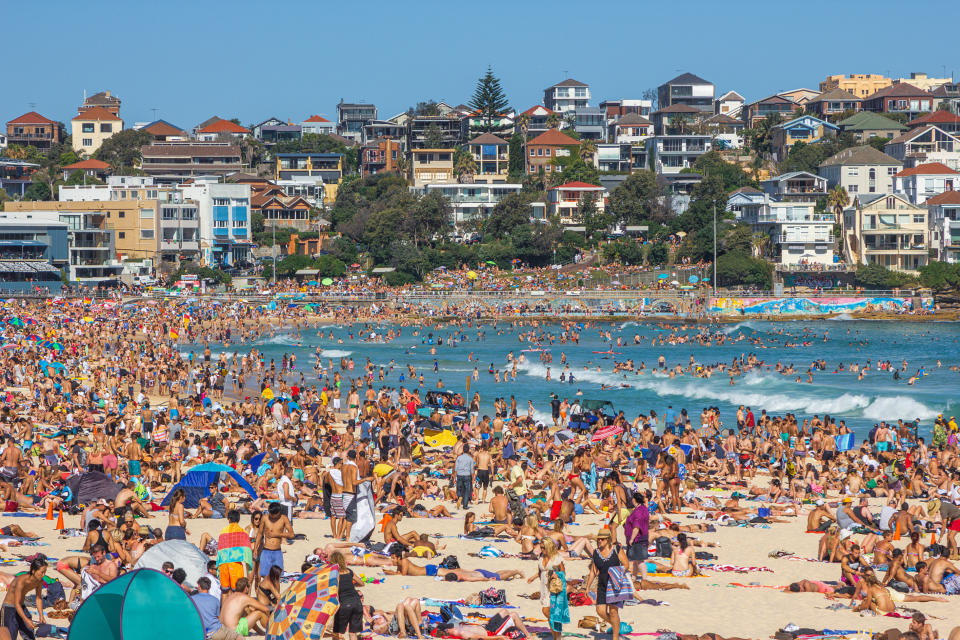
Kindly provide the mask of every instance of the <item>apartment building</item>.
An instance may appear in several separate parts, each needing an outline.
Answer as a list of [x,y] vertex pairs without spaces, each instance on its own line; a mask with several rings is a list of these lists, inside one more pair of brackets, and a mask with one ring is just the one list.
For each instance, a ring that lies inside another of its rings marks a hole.
[[250,224],[251,184],[233,184],[217,182],[215,178],[203,177],[180,187],[184,198],[195,202],[200,222],[199,229],[201,258],[205,265],[220,268],[250,264],[250,253],[252,246]]
[[509,170],[509,142],[498,136],[488,133],[484,133],[470,141],[465,147],[472,156],[477,166],[477,170],[474,176],[474,182],[498,182],[505,183]]
[[960,262],[960,191],[946,191],[940,194],[927,199],[925,203],[928,213],[931,249],[935,260],[953,263]]
[[299,124],[303,134],[328,135],[335,133],[336,127],[331,121],[319,115],[312,115]]
[[62,290],[61,269],[69,271],[69,249],[67,224],[59,221],[18,220],[22,214],[12,214],[0,212],[0,263],[0,291],[4,294],[34,292],[38,286],[56,294]]
[[48,150],[52,145],[61,143],[64,139],[63,125],[47,118],[36,112],[31,111],[7,122],[6,136],[8,145],[32,146],[42,151]]
[[908,201],[916,205],[923,205],[928,199],[946,192],[953,191],[960,187],[960,172],[950,168],[943,164],[934,162],[919,165],[904,169],[895,175],[893,181],[893,193],[905,196]]
[[860,98],[865,98],[892,84],[892,80],[888,77],[877,74],[851,74],[847,76],[841,75],[829,75],[819,86],[821,92],[825,92],[839,89]]
[[653,164],[654,170],[659,174],[678,174],[684,169],[691,169],[698,158],[712,149],[712,137],[708,135],[681,135],[657,135],[647,140],[647,154]]
[[528,174],[537,174],[542,167],[545,173],[551,173],[554,167],[553,160],[559,157],[566,157],[576,152],[581,142],[555,129],[551,129],[526,142],[526,166]]
[[154,177],[158,183],[178,183],[187,178],[212,175],[223,176],[240,171],[243,167],[241,150],[239,146],[226,142],[156,142],[150,145],[145,145],[141,150],[142,161],[141,168],[147,176]]
[[691,107],[704,114],[714,114],[715,85],[691,73],[684,73],[661,85],[657,88],[658,104],[658,109],[662,110],[675,105],[685,105]]
[[928,211],[926,207],[915,205],[899,194],[860,194],[853,199],[852,206],[844,211],[842,225],[843,244],[849,261],[855,264],[877,264],[897,271],[914,272],[928,263],[929,251]]
[[324,204],[332,204],[335,200],[338,189],[343,177],[343,155],[336,153],[318,153],[307,152],[303,153],[277,153],[273,155],[275,164],[274,173],[275,180],[288,180],[300,177],[321,177],[324,184]]
[[933,111],[935,98],[929,91],[925,91],[907,83],[897,83],[880,90],[864,99],[861,107],[866,111],[896,113],[904,113],[914,117],[924,112]]
[[571,114],[575,109],[588,107],[590,99],[589,85],[570,78],[545,89],[543,105],[550,110],[564,115]]
[[893,193],[893,177],[903,169],[903,163],[869,145],[846,148],[827,159],[819,166],[818,173],[827,180],[827,188],[832,189],[837,186],[843,187],[851,197],[864,193]]
[[497,204],[510,195],[521,191],[523,185],[506,183],[494,183],[453,184],[428,184],[423,189],[424,193],[438,193],[446,198],[451,206],[454,226],[485,219],[489,216]]
[[838,130],[838,126],[810,115],[804,115],[773,127],[771,131],[771,138],[775,162],[785,160],[794,144],[800,142],[811,144],[819,142],[827,138],[834,137]]
[[99,149],[103,142],[118,132],[123,130],[124,123],[122,119],[110,111],[101,107],[92,107],[82,111],[71,120],[71,136],[73,148],[78,152],[91,155]]
[[110,90],[106,90],[94,94],[85,98],[83,103],[78,109],[78,114],[83,115],[87,110],[98,109],[104,109],[115,116],[119,117],[121,101],[118,97],[112,94]]
[[833,212],[815,213],[815,204],[800,202],[783,202],[775,200],[767,193],[758,198],[747,200],[740,205],[740,221],[750,225],[754,231],[769,236],[768,256],[781,265],[832,265],[836,260],[833,230],[836,221]]
[[603,213],[607,205],[608,193],[604,187],[587,183],[574,181],[562,184],[548,189],[548,197],[547,210],[549,215],[558,217],[562,225],[580,225],[583,221],[580,214],[581,205],[587,198],[592,200],[598,212]]
[[820,198],[827,196],[827,179],[805,171],[795,171],[779,175],[761,182],[761,187],[764,192],[781,201],[800,202],[810,202],[814,203]]
[[954,170],[960,170],[960,138],[953,135],[933,125],[923,127],[911,130],[893,139],[885,145],[884,150],[888,155],[903,162],[905,167],[910,167],[928,163],[939,162]]
[[372,139],[360,147],[358,156],[360,176],[364,177],[385,171],[397,171],[398,161],[404,156],[403,145],[400,141],[387,137]]
[[412,185],[416,188],[422,188],[428,185],[450,184],[456,182],[453,170],[453,164],[454,148],[443,148],[441,149],[415,149],[410,152],[410,178]]
[[377,120],[377,109],[375,105],[367,103],[346,103],[341,99],[337,106],[337,134],[358,143],[363,141],[364,126]]

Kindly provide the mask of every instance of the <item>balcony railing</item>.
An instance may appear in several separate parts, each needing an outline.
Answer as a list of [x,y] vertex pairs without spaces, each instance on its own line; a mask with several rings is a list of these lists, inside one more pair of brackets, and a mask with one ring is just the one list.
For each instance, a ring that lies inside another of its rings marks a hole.
[[19,140],[53,140],[53,133],[15,133],[7,136],[9,141],[12,142]]
[[775,242],[780,243],[815,243],[819,244],[826,243],[834,243],[836,239],[834,235],[807,237],[809,236],[801,236],[786,234],[782,234],[775,237]]

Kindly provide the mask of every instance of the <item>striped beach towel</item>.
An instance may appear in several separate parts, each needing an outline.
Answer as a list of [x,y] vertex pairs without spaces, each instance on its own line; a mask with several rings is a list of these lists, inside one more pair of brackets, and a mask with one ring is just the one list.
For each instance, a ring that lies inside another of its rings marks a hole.
[[217,562],[218,566],[229,563],[243,563],[250,569],[253,565],[252,550],[247,532],[238,524],[230,522],[221,532],[218,538]]

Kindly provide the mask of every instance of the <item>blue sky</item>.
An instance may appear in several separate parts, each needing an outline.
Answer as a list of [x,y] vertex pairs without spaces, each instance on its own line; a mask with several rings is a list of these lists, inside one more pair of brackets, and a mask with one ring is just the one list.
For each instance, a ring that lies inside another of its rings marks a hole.
[[424,99],[466,102],[489,63],[502,81],[512,106],[522,110],[542,101],[542,89],[569,76],[590,84],[594,104],[606,98],[633,98],[686,70],[716,83],[718,94],[733,88],[749,99],[800,86],[815,88],[826,74],[860,72],[904,76],[915,70],[938,76],[960,70],[954,33],[960,9],[949,3],[916,0],[908,5],[893,1],[722,2],[569,1],[492,3],[438,1],[392,2],[245,1],[71,2],[56,0],[45,3],[10,3],[1,10],[5,59],[0,97],[0,120],[5,121],[32,109],[67,123],[84,95],[109,88],[123,100],[121,114],[128,124],[160,117],[187,129],[215,114],[249,124],[274,116],[298,121],[315,112],[335,120],[337,100],[374,102],[386,118]]

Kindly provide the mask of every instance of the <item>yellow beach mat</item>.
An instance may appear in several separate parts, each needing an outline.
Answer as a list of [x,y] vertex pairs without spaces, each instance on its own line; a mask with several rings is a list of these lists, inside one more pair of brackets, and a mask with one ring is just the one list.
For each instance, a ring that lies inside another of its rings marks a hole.
[[456,436],[450,431],[443,431],[435,435],[428,435],[424,437],[424,441],[428,447],[437,448],[448,446],[452,447],[456,444],[457,440]]

